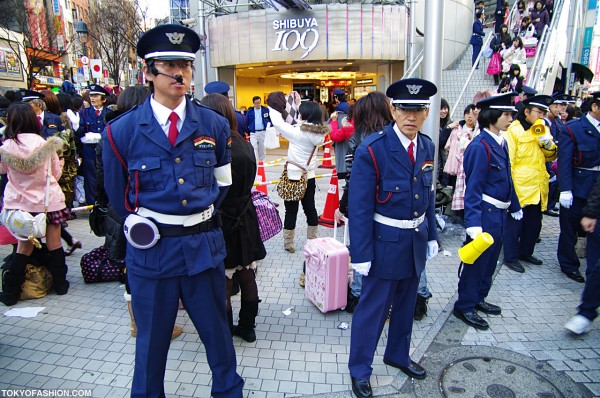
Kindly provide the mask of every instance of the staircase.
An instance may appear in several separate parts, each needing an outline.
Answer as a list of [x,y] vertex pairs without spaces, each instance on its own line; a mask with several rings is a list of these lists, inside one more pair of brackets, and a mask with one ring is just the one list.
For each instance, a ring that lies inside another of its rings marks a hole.
[[[472,46],[469,45],[460,58],[451,66],[442,72],[442,97],[446,99],[452,109],[468,77],[471,70]],[[487,75],[486,71],[489,60],[482,57],[480,62],[479,69],[476,69],[455,112],[452,116],[452,120],[461,120],[463,110],[468,104],[472,103],[474,95],[479,91],[486,90],[496,90],[498,86],[494,84],[493,76]],[[486,30],[486,38],[493,33],[493,27]]]

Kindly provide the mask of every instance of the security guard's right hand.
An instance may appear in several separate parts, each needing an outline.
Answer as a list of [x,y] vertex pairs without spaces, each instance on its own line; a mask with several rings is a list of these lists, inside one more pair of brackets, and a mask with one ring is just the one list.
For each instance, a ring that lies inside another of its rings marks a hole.
[[567,208],[567,209],[571,207],[573,202],[573,196],[571,191],[563,191],[565,192],[560,192],[559,201],[561,206]]
[[483,232],[482,227],[476,226],[474,227],[470,227],[466,228],[466,232],[469,237],[474,240],[477,236]]

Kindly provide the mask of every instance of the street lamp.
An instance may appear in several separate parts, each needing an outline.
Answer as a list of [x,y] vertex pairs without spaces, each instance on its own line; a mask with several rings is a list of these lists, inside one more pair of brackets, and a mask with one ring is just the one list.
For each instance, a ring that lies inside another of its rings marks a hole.
[[88,40],[89,28],[88,30],[87,24],[83,21],[78,21],[76,24],[75,29],[78,35],[80,41],[82,45],[83,56],[87,56],[87,48],[86,44]]

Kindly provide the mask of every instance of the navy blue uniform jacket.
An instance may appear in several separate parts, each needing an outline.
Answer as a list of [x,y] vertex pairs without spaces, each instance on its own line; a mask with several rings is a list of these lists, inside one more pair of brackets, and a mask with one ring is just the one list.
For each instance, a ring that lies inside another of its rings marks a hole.
[[[482,212],[494,213],[502,211],[494,206],[482,201],[482,195],[485,194],[503,202],[512,202],[508,210],[513,213],[521,209],[513,184],[507,147],[506,143],[502,148],[485,129],[474,138],[465,151],[463,164],[466,180],[464,203],[465,228],[477,226],[482,227],[484,232],[495,233],[502,233],[502,217],[482,217]],[[488,151],[482,141],[488,144]]]
[[[426,136],[419,133],[417,144],[417,157],[413,166],[391,123],[381,132],[373,134],[366,138],[356,150],[350,182],[349,200],[351,255],[353,263],[372,262],[369,275],[383,279],[398,280],[420,275],[425,266],[428,241],[437,240],[434,192],[432,188],[433,181],[434,143]],[[400,220],[410,220],[426,214],[425,221],[415,229],[402,229],[373,221],[374,213]],[[376,174],[374,164],[368,149],[370,146],[375,156],[380,175],[378,199],[381,203],[376,200]]]
[[[102,157],[105,174],[104,185],[110,202],[122,218],[128,215],[125,205],[125,189],[130,176],[128,202],[135,206],[136,196],[136,175],[139,181],[138,205],[163,214],[188,215],[200,213],[216,202],[220,192],[214,173],[215,168],[231,163],[230,128],[226,119],[210,109],[200,106],[186,98],[186,116],[174,148],[155,118],[148,98],[143,104],[111,122],[111,131],[117,148],[127,164],[128,171],[124,170],[112,149],[104,131]],[[128,244],[126,259],[128,271],[149,278],[162,278],[192,275],[221,265],[226,255],[223,236],[220,227],[208,232],[179,237],[161,238],[154,247],[144,250],[134,248]]]
[[[560,192],[571,191],[574,197],[586,200],[600,172],[591,170],[584,170],[576,167],[587,168],[592,168],[600,165],[600,134],[596,128],[588,121],[586,114],[578,120],[573,120],[566,123],[560,130],[560,144],[558,147],[558,164],[560,187]],[[568,131],[567,126],[575,139],[576,145]]]

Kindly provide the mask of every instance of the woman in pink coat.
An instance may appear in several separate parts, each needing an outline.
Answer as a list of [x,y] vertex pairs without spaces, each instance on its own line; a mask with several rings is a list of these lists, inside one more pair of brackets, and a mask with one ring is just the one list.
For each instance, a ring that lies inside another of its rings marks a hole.
[[[48,269],[53,277],[53,287],[57,294],[62,295],[68,292],[69,284],[66,278],[67,270],[64,253],[61,242],[61,223],[67,220],[68,212],[65,206],[65,197],[57,181],[61,175],[63,166],[57,154],[63,147],[63,141],[57,137],[49,137],[46,141],[42,138],[39,122],[33,109],[26,102],[12,103],[8,109],[4,143],[0,149],[0,174],[8,174],[8,183],[5,190],[3,207],[8,210],[16,209],[28,212],[34,215],[45,211],[46,178],[49,174],[46,241],[49,258]],[[33,244],[30,240],[23,241],[19,240],[16,253],[12,257],[8,268],[3,274],[3,291],[0,295],[0,301],[9,306],[17,303],[25,276],[25,268],[33,251]]]

